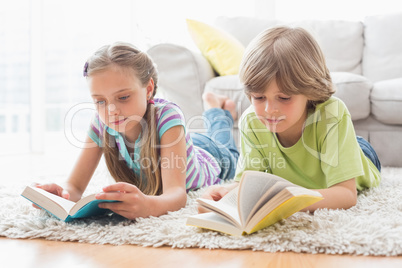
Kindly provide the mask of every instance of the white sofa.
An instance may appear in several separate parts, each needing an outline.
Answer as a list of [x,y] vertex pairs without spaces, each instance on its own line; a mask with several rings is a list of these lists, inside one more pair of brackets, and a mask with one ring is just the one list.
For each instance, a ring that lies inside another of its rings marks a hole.
[[[368,17],[363,22],[357,21],[336,21],[332,20],[322,21],[307,21],[285,22],[242,17],[235,17],[231,18],[223,17],[217,18],[214,25],[234,36],[245,46],[260,32],[266,28],[281,24],[301,26],[310,31],[320,43],[337,90],[335,95],[342,99],[346,104],[352,116],[357,134],[369,140],[377,152],[383,166],[402,166],[402,87],[402,13]],[[201,131],[202,121],[200,117],[203,111],[201,96],[204,91],[212,91],[227,95],[235,100],[240,113],[244,111],[250,104],[243,92],[243,88],[238,79],[237,75],[225,76],[217,76],[207,60],[198,52],[191,51],[184,47],[173,44],[160,44],[150,48],[148,52],[158,66],[160,80],[159,85],[165,97],[177,103],[182,109],[186,117],[188,128],[192,131]],[[237,143],[238,136],[237,129],[235,129],[235,137]]]

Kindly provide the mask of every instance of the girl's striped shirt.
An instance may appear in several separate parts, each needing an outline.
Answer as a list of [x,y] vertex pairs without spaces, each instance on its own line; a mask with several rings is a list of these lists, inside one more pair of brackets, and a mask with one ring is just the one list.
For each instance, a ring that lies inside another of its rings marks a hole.
[[[187,156],[186,187],[187,191],[197,189],[202,187],[219,183],[221,181],[218,177],[221,171],[219,164],[213,156],[205,150],[194,145],[189,133],[186,128],[184,116],[180,108],[175,104],[169,101],[162,99],[154,99],[157,110],[156,116],[157,118],[157,128],[160,141],[163,134],[169,129],[175,126],[180,125],[184,127],[185,133]],[[106,126],[100,119],[97,113],[93,119],[88,133],[89,137],[100,147],[103,147],[103,132],[107,131],[111,136],[115,138],[120,154],[128,166],[139,176],[141,165],[147,163],[141,163],[140,154],[140,146],[139,142],[141,137],[136,140],[134,146],[134,153],[130,155],[127,149],[126,142],[123,136],[118,132]]]

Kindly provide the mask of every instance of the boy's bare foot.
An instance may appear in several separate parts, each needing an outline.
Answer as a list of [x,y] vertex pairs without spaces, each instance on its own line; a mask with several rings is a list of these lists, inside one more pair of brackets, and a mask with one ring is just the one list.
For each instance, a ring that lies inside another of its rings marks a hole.
[[224,103],[223,109],[228,110],[232,116],[233,120],[236,120],[237,118],[236,104],[235,104],[233,100],[229,99],[227,99]]
[[205,92],[202,96],[204,108],[204,110],[207,110],[213,108],[222,108],[223,110],[223,106],[226,99],[228,99],[229,98],[223,95],[219,95],[211,92]]
[[213,93],[214,92],[205,92],[202,96],[204,108],[204,110],[207,110],[213,108],[219,108],[227,110],[230,112],[234,120],[237,118],[236,106],[234,102],[226,96]]

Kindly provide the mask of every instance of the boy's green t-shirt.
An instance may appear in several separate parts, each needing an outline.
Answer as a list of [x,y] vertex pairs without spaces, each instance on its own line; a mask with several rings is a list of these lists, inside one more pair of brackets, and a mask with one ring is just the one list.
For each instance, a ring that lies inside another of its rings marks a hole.
[[236,171],[235,181],[239,181],[245,170],[254,170],[272,173],[303,187],[313,189],[321,189],[328,188],[338,183],[354,178],[356,179],[356,185],[358,190],[379,185],[381,178],[380,173],[373,163],[366,157],[358,144],[350,114],[342,100],[332,96],[328,101],[316,106],[315,110],[310,111],[306,120],[302,136],[298,142],[290,147],[284,148],[278,140],[275,133],[270,132],[267,128],[257,117],[252,106],[247,109],[242,116],[239,123],[240,133],[241,152]]

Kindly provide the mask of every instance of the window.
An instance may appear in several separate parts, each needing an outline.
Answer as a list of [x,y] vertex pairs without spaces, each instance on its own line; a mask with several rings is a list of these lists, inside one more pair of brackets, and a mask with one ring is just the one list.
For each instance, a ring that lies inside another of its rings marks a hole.
[[0,143],[1,153],[29,152],[29,141],[30,121],[29,117],[30,107],[30,69],[30,56],[29,21],[30,15],[29,0],[22,1],[2,1],[0,5]]
[[255,6],[243,0],[224,0],[220,1],[206,0],[189,1],[185,0],[174,0],[170,1],[156,0],[143,1],[139,0],[88,0],[84,1],[76,0],[65,1],[57,0],[21,0],[1,2],[0,9],[0,154],[58,151],[79,146],[84,139],[91,118],[94,112],[85,79],[82,75],[82,68],[88,56],[103,45],[117,41],[131,42],[144,51],[152,45],[162,42],[171,42],[196,48],[188,34],[185,23],[187,17],[210,23],[219,15],[234,16],[238,15],[253,16]]
[[[118,41],[130,42],[135,39],[135,25],[132,18],[133,2],[129,0],[107,1],[92,0],[88,1],[65,1],[43,0],[43,6],[42,25],[44,78],[45,118],[45,137],[46,141],[43,146],[43,151],[51,151],[57,149],[65,150],[73,146],[79,147],[84,140],[94,110],[89,108],[92,102],[82,70],[86,60],[93,52],[103,45]],[[83,109],[75,109],[82,106]],[[67,135],[71,132],[75,135]]]

